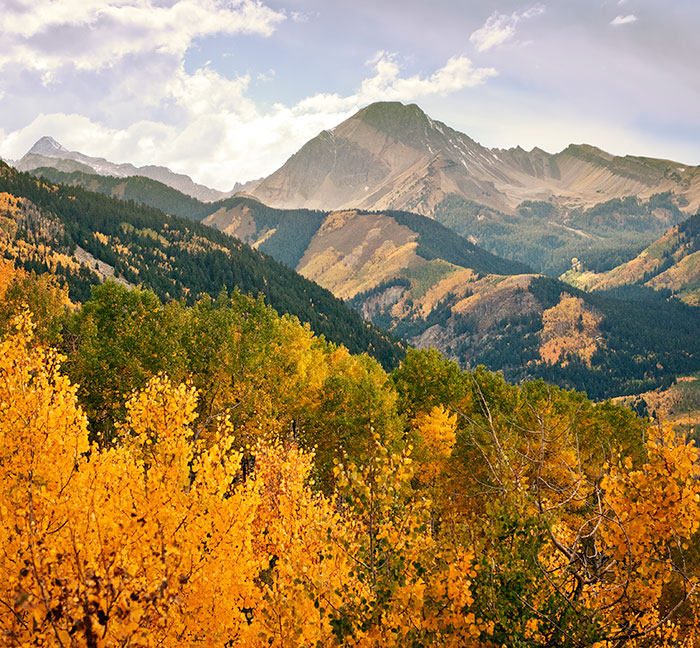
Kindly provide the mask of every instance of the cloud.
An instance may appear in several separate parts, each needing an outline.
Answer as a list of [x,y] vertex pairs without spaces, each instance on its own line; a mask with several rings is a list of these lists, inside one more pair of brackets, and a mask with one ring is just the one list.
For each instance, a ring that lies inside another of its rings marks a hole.
[[292,11],[290,14],[292,21],[296,23],[307,23],[313,18],[317,18],[318,14],[314,12],[310,12]]
[[394,55],[381,52],[371,61],[376,72],[375,76],[363,81],[359,91],[354,98],[355,102],[362,104],[384,99],[411,100],[431,94],[443,95],[465,88],[481,85],[490,77],[496,75],[494,68],[475,68],[470,60],[463,56],[451,57],[445,65],[428,77],[422,78],[417,75],[401,79],[399,66]]
[[610,24],[614,26],[618,26],[633,23],[638,20],[637,16],[633,14],[629,14],[624,16],[620,15],[613,19]]
[[[207,66],[188,74],[182,61],[164,82],[149,86],[150,70],[143,70],[144,77],[134,77],[129,81],[133,87],[149,87],[147,101],[170,106],[163,119],[139,119],[120,128],[82,114],[58,112],[39,115],[30,124],[7,134],[0,131],[3,155],[18,159],[41,135],[50,134],[69,149],[119,162],[128,161],[138,165],[161,164],[194,177],[197,181],[226,190],[236,182],[266,175],[279,166],[306,141],[325,129],[333,127],[363,106],[376,100],[397,100],[408,101],[431,95],[442,95],[483,84],[497,72],[491,68],[476,68],[466,56],[453,57],[431,74],[403,76],[396,55],[380,51],[369,63],[374,73],[362,81],[355,92],[346,96],[335,94],[316,94],[289,106],[277,103],[263,113],[247,95],[251,81],[250,75],[229,79]],[[125,107],[145,98],[130,97],[123,100]]]
[[269,173],[311,137],[345,119],[361,107],[376,100],[409,101],[433,95],[441,96],[484,83],[497,72],[489,67],[475,67],[467,57],[455,56],[429,74],[406,75],[395,54],[380,52],[368,62],[371,71],[350,94],[316,94],[294,102],[261,108],[251,97],[252,87],[275,77],[274,69],[258,70],[236,76],[225,75],[208,61],[193,70],[186,65],[187,53],[200,44],[205,52],[206,37],[247,33],[268,37],[281,21],[302,22],[316,14],[277,11],[256,0],[11,0],[0,14],[0,32],[4,37],[0,55],[0,102],[4,91],[13,93],[13,102],[0,105],[0,152],[16,160],[42,135],[51,135],[70,149],[120,162],[164,165],[218,188],[228,189],[236,182]]
[[262,83],[267,83],[273,81],[276,76],[276,70],[270,67],[267,72],[262,72],[257,74],[256,80]]
[[0,31],[3,35],[3,51],[0,55],[0,68],[11,63],[20,63],[43,74],[46,83],[50,83],[58,69],[68,65],[79,69],[98,70],[130,55],[152,52],[165,53],[177,57],[182,56],[196,38],[217,34],[251,33],[269,36],[285,15],[267,7],[256,0],[174,0],[165,6],[156,0],[17,0],[0,14]]
[[483,52],[500,45],[511,39],[515,34],[517,23],[522,19],[527,19],[542,14],[545,10],[543,5],[536,5],[523,12],[515,12],[509,15],[496,12],[490,15],[483,27],[471,33],[470,40],[479,52]]
[[429,95],[443,95],[466,88],[481,85],[489,78],[498,74],[494,68],[475,68],[470,60],[463,56],[451,57],[444,66],[426,78],[416,75],[409,77],[400,77],[401,70],[395,54],[380,51],[367,63],[373,67],[375,74],[363,80],[357,92],[345,97],[335,94],[318,94],[303,100],[295,108],[296,112],[320,111],[346,112],[375,101],[386,100],[410,101]]

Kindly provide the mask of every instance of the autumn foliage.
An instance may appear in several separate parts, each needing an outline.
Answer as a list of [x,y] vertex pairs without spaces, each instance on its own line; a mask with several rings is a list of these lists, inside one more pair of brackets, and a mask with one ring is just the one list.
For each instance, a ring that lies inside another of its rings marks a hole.
[[[700,646],[695,617],[698,600],[700,501],[698,452],[670,429],[651,427],[626,410],[537,382],[515,387],[487,371],[463,372],[433,351],[412,351],[391,377],[372,361],[326,344],[290,318],[279,318],[259,304],[228,298],[177,312],[139,295],[117,292],[84,307],[80,337],[64,348],[68,358],[36,338],[30,312],[18,310],[0,346],[0,639],[6,646],[475,646],[685,646]],[[128,305],[129,320],[103,337],[100,316]],[[163,331],[170,331],[170,365],[164,368],[149,356]],[[131,356],[116,364],[120,338],[142,330]],[[98,360],[109,355],[120,381],[93,373]],[[92,391],[71,382],[60,366],[64,362],[87,378]],[[90,434],[94,424],[111,434]]]

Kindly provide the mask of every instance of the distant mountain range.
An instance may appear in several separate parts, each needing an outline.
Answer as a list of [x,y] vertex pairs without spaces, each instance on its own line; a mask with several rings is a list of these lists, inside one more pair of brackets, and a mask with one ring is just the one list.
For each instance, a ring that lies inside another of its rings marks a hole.
[[[92,172],[37,168],[32,171],[46,179],[141,203],[212,226],[271,256],[344,299],[371,322],[419,346],[434,346],[467,367],[482,363],[514,380],[539,376],[565,386],[584,389],[595,398],[650,389],[683,372],[700,369],[700,309],[665,299],[672,291],[693,305],[694,249],[685,224],[696,203],[698,169],[646,158],[616,158],[589,146],[570,147],[556,156],[537,150],[490,150],[425,115],[418,107],[383,102],[367,107],[332,131],[320,134],[276,172],[242,195],[205,203],[148,178],[100,176]],[[610,279],[632,264],[659,236],[671,237],[658,264],[628,281]],[[670,291],[654,293],[653,273],[670,271],[687,256],[682,274],[669,272],[663,280]],[[408,184],[393,184],[407,164],[421,179]],[[285,210],[262,203],[261,198],[279,204],[280,198],[308,206]],[[420,167],[426,155],[444,166]],[[339,204],[332,209],[318,209],[335,195]],[[600,293],[581,292],[576,286],[600,289]],[[423,214],[388,207],[414,207]],[[566,284],[554,278],[566,271]],[[626,291],[629,283],[640,284],[633,292]],[[406,194],[394,190],[398,185],[410,189]]]
[[68,150],[51,137],[45,136],[36,142],[24,156],[13,164],[19,171],[31,171],[43,167],[49,167],[65,172],[81,171],[85,173],[122,178],[133,176],[139,176],[160,182],[181,192],[202,201],[212,201],[224,198],[246,188],[247,184],[236,184],[230,192],[222,192],[196,183],[187,175],[176,173],[165,167],[150,165],[137,167],[129,163],[117,164],[102,158],[88,156],[79,152]]
[[488,149],[467,136],[428,116],[415,104],[406,105],[396,102],[380,102],[368,106],[331,130],[324,131],[307,143],[280,168],[257,185],[252,193],[265,203],[275,207],[331,209],[355,208],[372,209],[400,209],[431,215],[446,197],[455,196],[512,214],[523,201],[550,201],[559,206],[584,209],[604,200],[632,195],[645,199],[657,193],[672,191],[692,212],[700,206],[700,168],[666,160],[632,156],[616,157],[590,145],[571,145],[559,153],[551,154],[537,148],[528,152],[519,147],[510,149]]
[[[589,145],[571,145],[556,155],[537,149],[490,149],[427,115],[418,106],[391,102],[381,102],[369,105],[344,122],[310,140],[279,169],[264,179],[236,185],[229,193],[220,192],[194,183],[190,178],[161,167],[116,164],[67,150],[50,137],[41,138],[15,166],[22,171],[49,167],[64,172],[78,172],[125,180],[129,176],[142,176],[160,182],[201,201],[214,201],[245,193],[272,207],[320,209],[327,211],[347,209],[411,211],[432,218],[496,255],[525,263],[537,271],[556,277],[570,268],[573,257],[595,272],[603,272],[631,259],[671,227],[683,221],[700,207],[700,167],[647,157],[615,156]],[[111,195],[138,200],[144,189],[112,182]],[[173,214],[174,204],[157,205]]]
[[78,173],[65,174],[52,169],[37,170],[55,182],[63,181],[159,206],[168,205],[176,214],[198,220],[233,235],[325,287],[361,313],[365,319],[419,346],[434,346],[466,367],[480,364],[503,371],[508,380],[542,377],[563,386],[584,389],[594,398],[644,391],[668,383],[675,375],[700,369],[700,309],[669,301],[649,290],[630,301],[625,295],[587,294],[559,281],[536,275],[522,264],[498,258],[426,216],[398,211],[273,209],[250,197],[238,196],[213,203],[202,203],[145,178],[116,179]]

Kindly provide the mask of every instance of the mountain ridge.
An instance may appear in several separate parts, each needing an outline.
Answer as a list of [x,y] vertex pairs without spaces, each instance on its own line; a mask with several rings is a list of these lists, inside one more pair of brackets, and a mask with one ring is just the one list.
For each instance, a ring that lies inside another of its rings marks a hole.
[[[700,370],[700,310],[649,291],[635,301],[604,293],[587,294],[559,281],[525,272],[522,266],[485,267],[470,263],[468,242],[429,218],[403,212],[275,210],[254,199],[237,197],[209,205],[220,226],[250,241],[253,249],[200,223],[165,217],[162,213],[76,189],[47,184],[58,189],[42,192],[43,199],[65,211],[64,227],[78,228],[71,239],[96,260],[111,265],[117,275],[131,283],[149,285],[167,297],[194,296],[186,291],[206,285],[213,291],[225,281],[226,286],[242,285],[245,289],[270,293],[270,304],[284,312],[294,312],[330,339],[351,337],[355,344],[372,339],[369,321],[420,347],[433,346],[467,368],[480,364],[502,371],[507,380],[518,381],[539,377],[567,388],[583,390],[596,399],[646,391],[668,384],[677,375]],[[295,267],[341,296],[367,321],[348,330],[347,316],[334,314],[340,302],[314,283],[298,283],[307,296],[293,297],[279,282]],[[280,262],[266,275],[248,269],[260,253],[269,253]],[[387,361],[397,357],[386,339],[375,337],[376,350]],[[50,217],[44,226],[24,228],[23,241],[52,230]],[[37,188],[37,180],[20,173],[29,193]],[[230,245],[245,253],[238,262],[227,255]],[[68,265],[71,260],[57,255],[52,262]],[[45,268],[28,258],[28,270]],[[94,261],[78,271],[93,273]],[[300,268],[300,262],[311,247],[316,246]],[[452,235],[456,250],[445,244]],[[329,305],[318,312],[317,300]],[[176,252],[192,248],[193,256]],[[495,257],[483,253],[482,261]]]
[[236,183],[232,192],[223,192],[195,182],[187,175],[174,172],[166,167],[155,165],[146,165],[138,167],[130,163],[115,163],[100,157],[92,157],[76,151],[70,151],[51,136],[42,136],[29,150],[25,155],[12,165],[20,171],[31,171],[43,167],[52,167],[65,172],[78,171],[122,178],[133,176],[140,176],[161,182],[190,196],[203,201],[219,200],[232,194],[237,188],[247,186]]
[[253,296],[264,295],[267,303],[281,314],[288,313],[309,324],[317,334],[356,353],[369,352],[387,367],[396,366],[405,349],[396,339],[366,322],[327,290],[303,277],[269,256],[230,236],[192,220],[168,215],[154,208],[139,205],[82,189],[48,182],[0,163],[0,255],[31,271],[55,273],[70,288],[71,298],[81,301],[89,298],[91,286],[102,282],[106,275],[151,289],[163,300],[183,300],[191,304],[204,293],[214,298],[222,291],[240,290]]
[[670,294],[691,305],[700,306],[700,209],[697,214],[671,228],[659,238],[632,259],[605,272],[593,272],[577,264],[562,276],[563,280],[579,288],[590,291],[595,291],[628,286],[642,286]]
[[[292,248],[298,250],[284,261],[346,301],[367,320],[421,348],[433,346],[465,368],[483,364],[493,370],[502,371],[508,380],[518,381],[539,377],[573,389],[585,390],[594,398],[642,390],[663,383],[671,366],[690,371],[700,363],[700,348],[692,329],[700,324],[700,310],[649,295],[647,301],[629,302],[622,296],[599,294],[590,295],[560,281],[538,275],[522,265],[510,264],[490,255],[471,259],[468,250],[480,250],[429,218],[406,212],[350,209],[330,211],[277,210],[256,200],[237,197],[222,202],[226,205],[203,221],[237,236],[281,259]],[[451,235],[458,246],[452,255],[446,239]],[[659,316],[650,323],[648,313],[651,308]],[[489,258],[498,259],[499,266],[488,265]]]
[[508,213],[524,200],[555,200],[571,206],[584,207],[605,198],[615,198],[633,194],[642,197],[669,190],[685,197],[691,210],[700,206],[700,168],[671,161],[638,156],[615,156],[588,144],[570,145],[554,155],[536,147],[528,152],[519,147],[507,149],[488,149],[465,134],[431,118],[415,104],[404,105],[399,102],[378,102],[365,107],[333,129],[324,131],[307,142],[278,169],[260,182],[251,192],[265,203],[276,207],[338,209],[351,207],[369,209],[404,209],[430,216],[441,199],[449,195],[457,195]]

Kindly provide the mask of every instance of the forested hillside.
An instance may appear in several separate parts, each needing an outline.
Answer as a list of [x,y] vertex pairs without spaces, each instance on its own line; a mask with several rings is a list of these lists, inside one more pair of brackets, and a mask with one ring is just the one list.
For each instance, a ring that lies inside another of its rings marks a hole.
[[657,291],[661,294],[671,294],[688,303],[696,306],[700,305],[700,211],[697,214],[670,229],[661,237],[633,258],[605,271],[597,271],[582,264],[578,264],[564,275],[563,279],[575,286],[594,291],[626,286],[643,286]]
[[176,299],[192,303],[202,294],[216,295],[224,289],[265,295],[267,302],[281,313],[291,313],[333,342],[345,345],[354,352],[370,352],[388,366],[394,366],[403,353],[402,348],[388,336],[369,325],[326,290],[300,276],[282,264],[225,234],[190,220],[166,215],[156,209],[107,197],[81,188],[56,185],[18,172],[0,162],[1,227],[7,242],[4,254],[26,268],[40,272],[48,270],[63,278],[69,287],[71,298],[83,301],[89,298],[91,286],[97,284],[106,276],[114,276],[127,284],[148,286],[163,300]]
[[155,180],[139,176],[117,177],[100,175],[79,171],[69,173],[50,167],[41,167],[31,170],[32,175],[44,178],[50,182],[79,187],[127,201],[131,201],[156,208],[168,214],[189,218],[200,221],[211,212],[211,203],[203,202]]
[[406,277],[381,284],[348,302],[362,311],[368,320],[408,340],[414,346],[436,348],[465,367],[473,368],[481,364],[492,370],[502,371],[506,379],[513,381],[541,378],[564,387],[585,391],[591,398],[600,399],[640,392],[671,384],[675,376],[700,370],[700,310],[649,290],[608,292],[589,294],[554,279],[529,275],[503,276],[481,276],[473,272],[435,264],[419,272],[407,273]]
[[567,206],[551,201],[524,201],[510,214],[453,195],[448,196],[435,207],[434,216],[436,220],[497,255],[525,263],[542,273],[555,277],[570,269],[573,258],[591,270],[604,271],[632,258],[642,249],[670,227],[686,219],[688,215],[679,208],[679,199],[668,192],[653,195],[645,200],[630,196],[612,199],[584,208]]
[[[589,271],[603,272],[633,258],[644,248],[674,225],[688,218],[679,206],[683,201],[668,192],[653,195],[644,201],[631,196],[603,201],[586,208],[568,206],[546,201],[524,201],[511,214],[450,194],[436,205],[432,213],[434,220],[413,213],[388,210],[383,212],[394,217],[401,214],[404,222],[415,231],[420,230],[426,240],[439,241],[433,255],[444,259],[446,248],[464,248],[464,239],[479,246],[483,258],[486,250],[501,258],[503,264],[508,258],[522,265],[517,271],[515,262],[509,270],[486,270],[507,275],[524,271],[525,266],[556,278],[571,268],[572,260]],[[212,203],[201,202],[155,181],[137,177],[117,178],[93,175],[80,172],[67,173],[49,168],[31,171],[52,181],[81,187],[123,199],[130,199],[175,215],[201,220],[251,243],[259,242],[259,249],[295,268],[327,212],[305,209],[274,209],[250,197],[239,196]],[[242,215],[248,209],[252,223]]]
[[105,282],[77,313],[66,307],[67,294],[51,277],[38,277],[0,261],[0,587],[0,633],[8,646],[266,646],[461,646],[557,646],[563,648],[675,648],[699,641],[700,465],[696,448],[675,434],[609,402],[599,404],[539,381],[514,386],[482,368],[466,373],[434,351],[410,350],[399,367],[388,375],[374,359],[329,345],[288,316],[280,317],[260,301],[239,295],[162,304],[154,293]]

